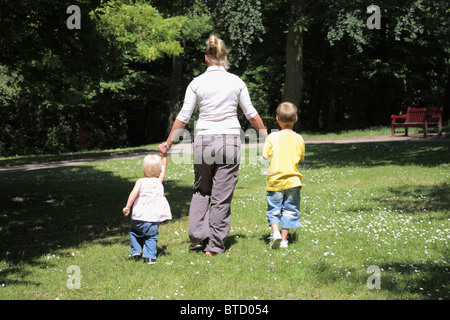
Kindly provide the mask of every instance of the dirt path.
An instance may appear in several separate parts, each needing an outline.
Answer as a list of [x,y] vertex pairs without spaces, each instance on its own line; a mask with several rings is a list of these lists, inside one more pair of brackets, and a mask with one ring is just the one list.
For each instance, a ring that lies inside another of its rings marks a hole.
[[[92,162],[112,160],[124,160],[141,158],[151,152],[158,152],[155,150],[150,150],[146,152],[126,153],[114,155],[90,157],[78,159],[45,162],[37,163],[38,162],[21,165],[15,165],[0,167],[0,173],[5,172],[30,171],[30,170],[47,169],[65,166],[70,166],[83,165]],[[305,144],[317,144],[334,143],[339,144],[362,143],[380,142],[411,141],[437,141],[450,142],[450,135],[444,134],[441,138],[431,134],[428,138],[423,138],[423,134],[413,134],[407,137],[403,136],[394,136],[396,137],[387,136],[357,137],[329,139],[305,139]],[[174,145],[168,154],[180,154],[182,145]],[[246,147],[252,147],[257,146],[254,144],[246,144]],[[190,148],[184,145],[185,151]]]

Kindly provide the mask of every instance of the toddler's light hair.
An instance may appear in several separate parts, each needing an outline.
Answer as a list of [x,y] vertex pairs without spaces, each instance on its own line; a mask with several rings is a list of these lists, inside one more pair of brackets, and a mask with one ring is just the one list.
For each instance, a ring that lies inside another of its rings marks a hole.
[[146,155],[143,160],[143,164],[142,168],[145,176],[149,178],[154,177],[159,177],[161,172],[161,166],[162,166],[161,162],[161,158],[157,155]]
[[297,119],[297,108],[293,103],[289,102],[283,102],[277,107],[276,112],[276,114],[278,118],[281,122],[288,123],[295,122]]

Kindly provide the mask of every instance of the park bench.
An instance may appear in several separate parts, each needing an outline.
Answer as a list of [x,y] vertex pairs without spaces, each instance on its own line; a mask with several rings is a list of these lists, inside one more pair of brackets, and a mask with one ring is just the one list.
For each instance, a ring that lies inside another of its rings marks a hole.
[[[395,136],[395,128],[405,128],[405,136],[408,136],[408,128],[415,127],[422,128],[424,132],[424,137],[427,137],[428,131],[428,126],[433,125],[438,127],[438,135],[441,135],[443,111],[443,107],[429,108],[416,108],[408,107],[405,115],[392,115],[391,130],[391,136]],[[400,119],[404,119],[404,122],[396,122]]]

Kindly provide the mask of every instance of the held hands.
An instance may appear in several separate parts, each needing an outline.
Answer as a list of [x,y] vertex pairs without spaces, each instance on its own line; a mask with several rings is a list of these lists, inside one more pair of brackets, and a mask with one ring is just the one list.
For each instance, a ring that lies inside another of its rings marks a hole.
[[161,143],[158,147],[158,151],[162,154],[160,155],[164,157],[166,156],[168,151],[170,148],[170,146],[165,142]]

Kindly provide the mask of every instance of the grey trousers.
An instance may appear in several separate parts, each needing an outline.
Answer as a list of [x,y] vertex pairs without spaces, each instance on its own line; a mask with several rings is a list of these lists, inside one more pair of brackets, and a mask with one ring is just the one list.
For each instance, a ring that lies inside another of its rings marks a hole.
[[217,253],[222,253],[225,249],[225,242],[229,234],[231,218],[231,213],[230,206],[235,186],[238,181],[238,177],[240,150],[240,137],[233,135],[215,135],[201,136],[197,135],[195,139],[194,144],[194,171],[195,175],[194,190],[190,206],[189,215],[189,235],[192,242],[203,241],[207,242],[204,251],[209,251]]

